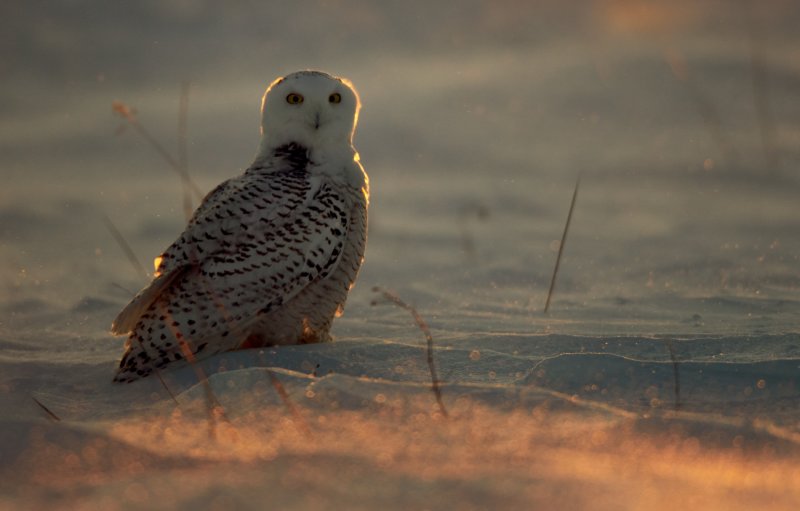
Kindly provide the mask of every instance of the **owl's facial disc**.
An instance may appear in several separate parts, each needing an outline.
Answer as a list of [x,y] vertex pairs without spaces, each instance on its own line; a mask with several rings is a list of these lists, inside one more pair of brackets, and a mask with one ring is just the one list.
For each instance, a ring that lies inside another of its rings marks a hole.
[[298,143],[313,149],[331,150],[337,148],[352,150],[352,138],[358,116],[359,104],[358,95],[348,81],[319,72],[309,71],[301,71],[275,81],[268,89],[262,101],[262,142],[260,151],[266,154],[273,148],[292,142]]

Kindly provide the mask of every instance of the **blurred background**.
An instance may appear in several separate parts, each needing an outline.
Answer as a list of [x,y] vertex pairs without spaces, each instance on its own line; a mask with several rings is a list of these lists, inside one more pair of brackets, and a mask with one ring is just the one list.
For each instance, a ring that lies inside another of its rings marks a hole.
[[[0,507],[18,508],[23,500],[2,496],[8,480],[31,505],[74,503],[97,509],[149,509],[151,505],[261,509],[264,501],[288,503],[304,494],[306,508],[375,509],[525,507],[532,502],[556,508],[631,509],[797,509],[797,413],[800,306],[800,3],[789,0],[667,0],[376,2],[358,0],[273,2],[35,0],[0,4],[0,403],[4,413],[0,454]],[[125,341],[107,333],[112,318],[147,280],[123,252],[115,228],[145,269],[185,226],[181,179],[120,112],[128,110],[173,159],[179,156],[181,87],[188,82],[188,173],[203,193],[248,167],[257,149],[260,99],[272,79],[307,67],[351,79],[363,103],[355,144],[371,180],[370,232],[365,264],[333,332],[339,342],[258,353],[241,352],[207,362],[238,429],[204,452],[205,414],[193,422],[185,402],[202,393],[188,368],[168,377],[183,403],[176,407],[156,381],[123,388],[108,383]],[[430,323],[453,422],[442,423],[433,404],[418,331],[405,309],[372,305],[375,285],[394,290]],[[322,441],[314,443],[299,435],[263,373],[224,369],[274,366]],[[550,312],[542,311],[577,177],[581,184]],[[671,414],[678,361],[682,372],[684,413],[654,424],[649,418]],[[49,430],[34,395],[67,419]],[[321,491],[307,493],[309,473]]]
[[[105,211],[147,261],[173,239],[183,224],[179,180],[158,154],[110,109],[119,100],[136,110],[138,119],[173,155],[177,150],[177,118],[181,83],[189,81],[189,171],[204,191],[248,166],[257,146],[260,96],[271,79],[298,69],[317,68],[352,79],[364,105],[355,144],[373,181],[373,235],[391,226],[412,239],[454,237],[455,259],[465,243],[487,262],[506,257],[511,244],[521,256],[505,266],[525,264],[526,284],[537,293],[546,282],[576,176],[584,174],[584,192],[578,204],[570,249],[587,254],[564,268],[565,280],[580,267],[592,266],[594,278],[612,273],[602,286],[630,278],[662,288],[672,276],[665,262],[699,272],[696,281],[755,291],[753,283],[797,289],[796,209],[800,72],[797,4],[791,1],[681,2],[651,1],[387,3],[360,1],[240,2],[164,1],[118,3],[77,1],[13,2],[2,6],[0,161],[4,180],[0,209],[5,288],[16,292],[33,280],[57,286],[52,294],[73,303],[83,286],[61,286],[52,273],[128,272],[117,264],[120,254],[100,222]],[[426,264],[415,270],[424,278],[437,273]],[[758,257],[777,265],[766,276]],[[452,263],[441,254],[427,263]],[[637,258],[648,258],[651,266],[634,264]],[[420,212],[425,225],[414,225]]]

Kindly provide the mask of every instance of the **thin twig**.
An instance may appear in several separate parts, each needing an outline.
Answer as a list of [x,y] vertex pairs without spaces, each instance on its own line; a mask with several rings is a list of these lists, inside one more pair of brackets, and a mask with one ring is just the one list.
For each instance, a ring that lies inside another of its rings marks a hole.
[[[427,362],[429,367],[431,378],[431,387],[442,414],[444,418],[448,418],[448,414],[442,399],[440,384],[436,371],[433,354],[433,339],[427,324],[414,307],[406,303],[396,294],[378,287],[373,287],[373,292],[380,293],[388,300],[396,305],[409,311],[417,325],[423,333],[427,342]],[[377,301],[372,301],[373,305],[377,304]]]
[[471,204],[464,208],[459,213],[459,222],[461,225],[461,242],[463,251],[469,258],[473,258],[476,254],[476,246],[473,234],[469,227],[469,222],[473,217],[480,221],[486,220],[489,216],[489,209],[482,204]]
[[110,282],[111,286],[123,291],[126,293],[132,298],[134,297],[136,293],[131,292],[130,290],[126,288],[115,282]]
[[[137,133],[149,143],[178,175],[183,179],[183,174],[179,163],[171,155],[138,121],[133,110],[125,104],[119,101],[112,102],[112,110],[124,119],[135,129]],[[197,186],[189,178],[188,184],[198,201],[202,200],[203,194]]]
[[272,370],[266,369],[271,383],[280,397],[284,405],[292,416],[298,427],[307,438],[312,439],[314,438],[309,427],[297,408],[283,385]]
[[[111,219],[107,216],[103,214],[103,220],[108,230],[124,253],[134,270],[146,280],[150,278],[128,242]],[[155,372],[161,384],[176,404],[178,400],[167,385],[167,384],[161,376],[161,372],[157,368]],[[128,290],[118,284],[114,284],[121,289],[125,289],[130,294]]]
[[108,216],[104,215],[103,217],[104,223],[107,229],[119,246],[136,272],[146,280],[150,278],[147,272],[139,261],[131,247],[118,229]]
[[49,418],[55,422],[57,422],[61,420],[59,416],[58,416],[53,412],[46,406],[37,399],[35,397],[31,396],[32,400],[47,414]]
[[203,387],[206,400],[206,409],[208,416],[209,438],[216,439],[216,426],[217,418],[221,419],[225,422],[229,422],[224,408],[215,395],[206,374],[198,364],[194,355],[185,340],[181,337],[175,336],[182,351],[185,357],[194,371],[198,380]]
[[[134,110],[118,100],[112,103],[112,109],[132,126],[141,137],[145,139],[180,177],[183,191],[183,205],[185,216],[189,219],[193,211],[191,192],[195,195],[198,201],[202,201],[203,194],[190,178],[188,172],[187,130],[189,83],[184,81],[181,86],[181,94],[179,107],[178,130],[178,160],[174,159],[161,143],[156,140],[136,118]],[[216,423],[217,417],[228,422],[224,408],[216,397],[205,373],[197,363],[196,359],[189,345],[180,331],[172,331],[176,339],[184,357],[194,370],[204,390],[209,418],[209,436],[214,439],[216,435]],[[122,236],[110,221],[106,219],[112,234],[129,257],[140,268],[142,273],[147,274],[138,262]],[[156,374],[164,387],[177,404],[177,399],[167,385],[156,368]]]
[[679,366],[672,342],[670,339],[665,339],[665,343],[668,349],[672,363],[673,368],[674,390],[674,394],[675,398],[674,403],[674,408],[677,412],[681,408],[680,385],[680,379]]
[[198,363],[193,351],[181,331],[174,324],[171,320],[171,313],[165,306],[158,304],[162,307],[160,312],[170,319],[166,323],[175,338],[184,358],[193,369],[199,382],[203,387],[206,399],[206,406],[208,414],[209,432],[209,438],[216,438],[216,420],[218,417],[224,421],[229,423],[224,409],[214,393],[207,376]]
[[207,379],[202,381],[206,397],[208,417],[209,433],[209,438],[216,439],[216,423],[218,417],[225,422],[229,422],[225,413],[224,407],[218,401]]
[[562,257],[566,240],[570,226],[573,213],[578,193],[581,176],[579,175],[576,182],[570,206],[568,215],[562,235],[555,265],[552,275],[547,297],[544,309],[544,313],[548,313]]
[[154,371],[157,377],[161,383],[164,388],[175,403],[176,405],[180,405],[176,397],[169,387],[167,385],[161,374],[160,370],[157,368],[155,368]]

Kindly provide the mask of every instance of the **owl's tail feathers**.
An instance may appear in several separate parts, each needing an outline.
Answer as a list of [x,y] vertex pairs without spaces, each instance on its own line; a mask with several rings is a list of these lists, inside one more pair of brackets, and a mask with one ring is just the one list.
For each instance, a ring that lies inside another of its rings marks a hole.
[[111,333],[117,335],[124,335],[131,332],[140,318],[149,308],[162,294],[166,290],[178,279],[184,275],[189,270],[190,266],[185,266],[174,269],[167,273],[157,276],[148,286],[141,290],[121,312],[117,316],[112,322]]
[[154,361],[139,343],[129,339],[126,343],[126,350],[120,362],[116,373],[113,379],[114,383],[128,383],[150,375],[155,368]]
[[130,383],[150,375],[152,373],[152,369],[147,368],[143,369],[134,369],[136,370],[119,369],[113,378],[112,383]]

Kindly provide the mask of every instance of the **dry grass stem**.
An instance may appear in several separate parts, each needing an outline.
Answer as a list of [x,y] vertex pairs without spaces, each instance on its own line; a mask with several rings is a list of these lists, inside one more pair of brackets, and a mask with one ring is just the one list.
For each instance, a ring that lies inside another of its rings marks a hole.
[[287,410],[288,410],[299,430],[309,439],[313,439],[313,436],[309,427],[297,408],[283,385],[273,371],[267,370],[272,385],[278,394]]
[[673,368],[674,388],[674,393],[675,399],[674,404],[674,408],[677,412],[681,408],[680,385],[680,378],[679,365],[671,339],[666,339],[665,342],[669,352]]
[[138,259],[128,242],[108,216],[104,215],[103,220],[106,227],[121,249],[131,265],[138,274],[145,280],[149,280],[150,276]]
[[552,275],[547,297],[544,312],[548,313],[555,285],[561,262],[565,244],[570,226],[573,213],[578,193],[581,176],[579,175],[576,182],[569,210],[568,215],[562,235],[555,265]]
[[55,422],[58,422],[62,419],[58,416],[53,412],[46,406],[37,399],[31,395],[32,400],[46,413],[48,417]]
[[[206,399],[206,406],[208,414],[209,436],[212,439],[216,437],[216,422],[217,418],[228,421],[223,407],[218,400],[212,389],[207,376],[203,370],[197,363],[194,353],[181,332],[176,327],[172,326],[172,322],[168,322],[167,324],[171,331],[179,346],[184,359],[187,361],[194,371],[199,383],[203,386]],[[162,311],[167,317],[171,316],[168,310],[164,309]]]
[[469,259],[476,256],[476,247],[475,238],[470,227],[471,220],[476,219],[479,221],[485,221],[489,216],[489,210],[485,205],[479,203],[472,204],[460,210],[458,220],[461,227],[461,241],[462,249]]
[[[405,309],[410,312],[417,325],[423,333],[427,342],[427,362],[429,367],[431,378],[431,387],[443,417],[448,418],[448,414],[443,402],[441,393],[440,382],[437,376],[433,354],[433,339],[427,324],[414,307],[406,303],[396,294],[376,286],[373,288],[373,292],[380,293],[389,301],[400,307]],[[377,301],[372,301],[373,305],[377,304]]]
[[[141,137],[145,139],[179,176],[184,180],[184,174],[178,161],[165,149],[163,145],[154,138],[138,121],[135,115],[135,111],[120,101],[114,101],[112,104],[112,110],[119,115],[129,123]],[[202,201],[204,195],[191,179],[190,180],[187,174],[186,179],[188,185],[198,201]]]
[[[104,216],[104,223],[111,234],[124,253],[136,272],[140,274],[147,281],[150,277],[144,269],[126,239],[109,218]],[[166,384],[157,368],[155,372],[159,380],[164,388],[173,400],[177,403],[176,397]],[[116,286],[125,289],[118,285]]]
[[[191,196],[193,192],[199,202],[203,200],[203,194],[191,179],[188,173],[188,153],[187,149],[189,82],[182,82],[181,89],[178,123],[178,156],[177,161],[160,142],[153,137],[145,127],[138,122],[134,109],[119,101],[112,102],[112,110],[130,124],[141,137],[145,139],[181,178],[183,197],[183,208],[187,221],[191,218],[193,210],[192,200]],[[205,392],[208,415],[209,435],[212,439],[216,437],[216,420],[221,419],[227,421],[224,409],[216,397],[205,373],[197,364],[194,354],[181,332],[173,332],[184,357],[192,367]],[[150,278],[138,261],[124,238],[107,217],[106,224],[112,234],[123,249],[130,261],[145,278]],[[175,395],[169,389],[157,369],[156,374],[172,399],[177,402]]]
[[163,387],[167,392],[171,398],[175,403],[175,404],[179,404],[177,398],[168,386],[163,378],[159,369],[155,369],[155,373],[157,377],[161,383]]

